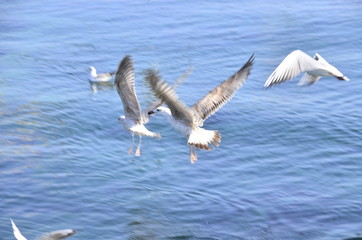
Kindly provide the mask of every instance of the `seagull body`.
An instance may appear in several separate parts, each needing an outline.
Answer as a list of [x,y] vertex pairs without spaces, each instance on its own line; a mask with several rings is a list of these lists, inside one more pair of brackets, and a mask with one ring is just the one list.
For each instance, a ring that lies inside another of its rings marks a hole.
[[[75,233],[75,230],[69,229],[62,229],[64,230],[59,230],[48,233],[37,239],[42,240],[58,240],[63,239],[72,235]],[[15,224],[11,218],[11,221],[14,235],[17,240],[27,240],[21,233],[20,231]]]
[[299,80],[298,86],[304,86],[311,85],[318,81],[322,76],[333,76],[340,80],[350,81],[346,76],[345,76],[336,68],[330,64],[323,58],[322,58],[317,52],[313,58],[308,55],[300,50],[295,50],[287,56],[273,72],[269,77],[265,83],[263,87],[267,88],[273,85],[278,84],[291,79],[303,72],[306,72],[300,81]]
[[89,77],[90,81],[95,82],[106,82],[112,79],[112,78],[115,73],[116,72],[105,73],[101,73],[97,74],[96,68],[92,66],[90,66],[89,69]]
[[116,75],[115,84],[123,105],[125,115],[119,117],[119,119],[125,129],[131,132],[132,136],[132,144],[128,152],[131,155],[133,151],[134,134],[139,135],[139,144],[136,150],[135,156],[140,156],[141,136],[156,137],[160,137],[160,134],[149,131],[144,125],[144,124],[148,122],[149,117],[145,114],[141,112],[139,103],[136,95],[135,88],[135,80],[134,67],[131,56],[125,56],[119,65]]
[[154,110],[149,112],[149,114],[160,113],[166,117],[176,129],[185,135],[188,139],[188,143],[190,146],[190,162],[195,163],[197,159],[196,149],[210,150],[214,147],[217,147],[221,141],[221,134],[216,130],[207,130],[202,127],[205,120],[217,111],[232,98],[236,91],[243,85],[249,74],[254,60],[254,55],[252,55],[245,65],[237,72],[229,78],[220,84],[211,91],[190,108],[178,99],[174,89],[161,80],[157,72],[149,72],[146,80],[157,98],[161,99],[167,104],[168,108],[161,106]]
[[38,238],[38,240],[58,240],[63,239],[72,235],[75,233],[75,230],[69,229],[62,229],[64,230],[59,230],[48,233]]

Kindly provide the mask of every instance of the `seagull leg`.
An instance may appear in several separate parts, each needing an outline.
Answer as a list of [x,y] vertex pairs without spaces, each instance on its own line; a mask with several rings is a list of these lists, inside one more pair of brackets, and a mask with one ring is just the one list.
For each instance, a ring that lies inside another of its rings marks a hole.
[[139,135],[139,141],[135,154],[135,156],[139,157],[141,154],[140,148],[141,146],[142,141],[142,137],[143,136]]
[[190,146],[190,162],[194,164],[197,160],[196,147],[194,146]]
[[131,132],[132,138],[132,142],[130,148],[129,146],[128,154],[132,154],[133,152],[134,137],[134,136],[133,132],[132,134]]

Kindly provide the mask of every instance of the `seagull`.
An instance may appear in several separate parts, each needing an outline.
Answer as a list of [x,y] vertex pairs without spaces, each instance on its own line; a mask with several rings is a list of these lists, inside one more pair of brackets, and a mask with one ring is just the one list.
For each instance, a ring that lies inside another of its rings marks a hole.
[[302,72],[306,72],[299,82],[297,86],[306,86],[311,85],[315,83],[323,76],[333,76],[340,80],[350,81],[348,80],[350,79],[343,75],[340,71],[330,64],[323,58],[322,58],[317,52],[313,58],[308,55],[300,50],[295,50],[288,55],[280,64],[269,77],[265,83],[263,87],[267,88],[273,85],[278,84],[291,79],[295,77]]
[[239,88],[243,85],[249,74],[254,60],[254,53],[240,70],[216,87],[191,107],[187,107],[184,103],[179,100],[173,88],[172,88],[162,80],[160,78],[157,72],[153,71],[149,71],[148,76],[146,76],[146,80],[157,98],[161,99],[167,104],[168,108],[161,106],[154,110],[147,113],[150,115],[155,113],[159,113],[165,116],[177,130],[184,134],[188,139],[188,143],[190,146],[190,162],[194,164],[197,160],[196,148],[197,149],[211,150],[211,148],[217,147],[221,141],[221,134],[216,130],[207,130],[202,127],[205,120],[221,108],[226,102],[230,100]]
[[90,66],[89,69],[89,80],[92,82],[106,82],[112,79],[112,78],[115,73],[116,72],[105,73],[101,73],[97,74],[96,68],[92,66]]
[[115,84],[119,95],[123,104],[125,115],[120,116],[119,119],[125,129],[131,132],[132,136],[132,144],[129,149],[128,153],[132,154],[133,150],[134,136],[135,134],[139,136],[139,143],[135,152],[135,156],[140,156],[140,149],[142,136],[154,137],[159,138],[161,134],[149,131],[144,125],[149,119],[146,114],[144,114],[141,112],[139,103],[136,95],[135,88],[135,80],[134,67],[131,56],[126,55],[120,63],[116,75]]
[[[48,233],[40,237],[39,240],[58,240],[63,239],[72,235],[75,233],[75,230],[69,229],[62,229],[64,230],[59,230]],[[20,231],[15,224],[12,219],[10,219],[11,221],[14,235],[17,240],[27,240],[21,233]]]
[[[160,134],[149,131],[144,125],[149,121],[150,115],[147,113],[157,108],[163,104],[163,102],[161,99],[157,99],[152,103],[143,111],[141,112],[139,103],[136,95],[135,88],[135,82],[134,65],[131,56],[126,55],[120,63],[118,69],[116,73],[116,78],[115,83],[117,91],[120,97],[123,104],[125,115],[119,117],[120,121],[126,130],[130,131],[132,136],[132,143],[128,151],[129,155],[133,153],[134,136],[135,134],[139,136],[139,141],[138,145],[136,149],[135,156],[140,156],[140,149],[142,138],[142,136],[154,137],[155,138],[160,138]],[[173,86],[175,88],[185,80],[192,71],[192,68],[190,68],[177,79]]]

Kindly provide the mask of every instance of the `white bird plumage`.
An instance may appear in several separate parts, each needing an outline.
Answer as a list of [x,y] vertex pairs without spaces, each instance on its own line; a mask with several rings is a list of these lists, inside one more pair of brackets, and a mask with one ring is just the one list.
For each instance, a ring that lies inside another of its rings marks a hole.
[[288,55],[273,72],[266,81],[264,85],[265,88],[284,82],[293,78],[300,74],[302,72],[306,72],[300,81],[299,80],[298,86],[302,86],[311,85],[318,81],[320,77],[325,76],[333,76],[340,80],[350,81],[350,80],[345,76],[336,68],[330,64],[323,58],[322,58],[317,52],[313,58],[308,55],[300,50],[295,50]]
[[190,162],[195,163],[197,159],[196,148],[200,149],[211,150],[214,146],[217,147],[221,141],[221,134],[216,130],[208,130],[201,128],[205,120],[221,108],[226,102],[230,100],[238,89],[243,85],[249,74],[254,60],[254,55],[252,55],[242,68],[229,78],[220,84],[211,91],[190,108],[179,100],[173,88],[171,87],[162,80],[156,71],[149,71],[146,77],[146,81],[148,82],[151,89],[154,93],[156,97],[161,99],[167,104],[168,108],[164,107],[159,107],[148,114],[161,113],[169,119],[174,127],[182,133],[187,136],[190,147]]
[[118,69],[116,73],[115,83],[117,90],[122,102],[124,111],[124,115],[119,118],[120,121],[124,127],[126,129],[131,132],[132,136],[132,144],[129,149],[128,153],[132,154],[133,150],[134,134],[139,135],[139,143],[136,150],[135,155],[140,157],[140,148],[142,136],[155,137],[160,137],[160,133],[151,132],[143,125],[148,122],[148,116],[141,111],[139,103],[136,95],[135,86],[135,78],[134,67],[131,56],[125,56],[119,65]]
[[115,73],[115,72],[97,73],[97,71],[95,67],[91,66],[89,68],[89,80],[92,82],[106,82],[110,81],[113,77]]
[[[61,229],[63,230],[52,231],[54,232],[47,233],[38,238],[40,240],[58,240],[63,239],[72,235],[75,233],[75,230],[71,229]],[[14,235],[17,240],[27,240],[21,233],[19,229],[17,227],[12,219],[10,219],[11,221],[12,226]]]

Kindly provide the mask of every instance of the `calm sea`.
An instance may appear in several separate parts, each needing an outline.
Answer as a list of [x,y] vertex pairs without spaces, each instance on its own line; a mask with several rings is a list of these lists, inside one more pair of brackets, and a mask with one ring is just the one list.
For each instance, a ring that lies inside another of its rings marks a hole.
[[[13,218],[25,237],[33,239],[46,232],[64,228],[72,228],[78,231],[71,239],[130,239],[134,240],[165,239],[326,240],[342,240],[350,238],[362,238],[362,100],[362,2],[358,0],[278,1],[169,1],[161,0],[139,1],[87,1],[83,0],[45,1],[2,0],[0,7],[0,240],[14,239],[9,218]],[[157,115],[148,125],[149,130],[158,131],[164,136],[158,140],[143,137],[141,158],[126,154],[132,139],[130,133],[124,130],[117,119],[123,112],[121,101],[112,85],[94,86],[89,83],[87,70],[92,64],[101,72],[116,70],[119,62],[126,54],[131,54],[135,62],[137,91],[142,107],[146,106],[150,95],[143,81],[143,70],[157,66],[165,80],[172,82],[191,66],[195,70],[177,90],[179,96],[187,105],[191,105],[240,68],[254,52],[256,57],[250,77],[230,102],[204,123],[205,129],[218,129],[222,135],[222,144],[214,151],[198,151],[199,161],[193,165],[189,163],[189,149],[184,138]],[[302,88],[295,86],[300,77],[268,90],[263,89],[264,81],[286,55],[297,48],[311,55],[317,52],[352,80],[347,82],[325,77],[313,86]]]

